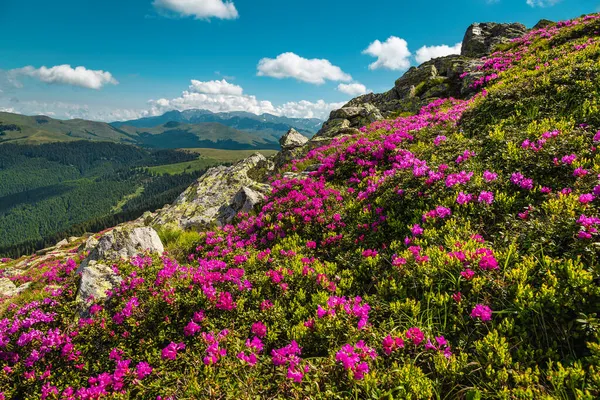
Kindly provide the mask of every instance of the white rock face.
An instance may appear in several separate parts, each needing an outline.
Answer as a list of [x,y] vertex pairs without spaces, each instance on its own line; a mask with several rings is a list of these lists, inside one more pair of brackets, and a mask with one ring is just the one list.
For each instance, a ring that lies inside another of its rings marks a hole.
[[21,293],[30,287],[31,283],[32,282],[28,282],[18,287],[8,278],[0,278],[0,296],[7,297],[11,297],[17,295]]
[[[246,197],[254,199],[260,197],[254,193],[267,193],[269,186],[262,183],[263,177],[273,169],[273,164],[262,155],[258,153],[230,167],[221,166],[210,169],[192,185],[182,193],[174,203],[158,211],[151,225],[180,227],[184,229],[191,228],[204,228],[213,224],[222,225],[238,211],[232,205],[237,194],[245,187],[244,193],[250,194]],[[231,210],[226,209],[231,206]]]
[[115,274],[111,268],[105,264],[99,263],[92,259],[81,272],[82,273],[82,277],[77,295],[77,302],[82,305],[84,309],[88,309],[85,306],[87,300],[92,298],[96,301],[100,301],[106,298],[107,296],[106,292],[118,286],[122,280],[122,278]]
[[[82,306],[83,311],[86,312],[86,302],[92,295],[97,301],[106,298],[106,291],[115,287],[121,282],[121,278],[115,273],[109,265],[127,259],[138,254],[148,252],[162,254],[164,251],[164,247],[156,231],[150,227],[123,225],[108,232],[99,239],[87,258],[82,262],[77,271],[82,276],[77,295],[77,300]],[[87,243],[94,244],[93,240]]]
[[283,151],[287,150],[302,146],[308,142],[308,139],[293,128],[291,128],[279,141]]

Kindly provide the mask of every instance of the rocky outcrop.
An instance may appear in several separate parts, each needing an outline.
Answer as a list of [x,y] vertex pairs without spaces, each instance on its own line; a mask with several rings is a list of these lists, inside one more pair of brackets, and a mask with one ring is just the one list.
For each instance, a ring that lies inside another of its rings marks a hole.
[[5,278],[0,278],[0,297],[11,297],[19,294],[26,290],[31,284],[31,282],[28,282],[18,287],[8,278],[4,277]]
[[98,241],[87,257],[80,265],[77,271],[82,275],[77,294],[77,301],[85,312],[88,299],[93,298],[97,301],[106,298],[106,291],[111,289],[120,283],[121,279],[110,266],[115,263],[127,259],[140,253],[148,252],[162,254],[164,251],[164,247],[156,231],[150,227],[138,226],[126,224],[105,233]]
[[292,127],[280,140],[281,150],[274,158],[275,167],[280,168],[293,159],[300,158],[304,153],[304,147],[309,140],[294,129]]
[[280,138],[279,142],[283,151],[290,150],[299,147],[303,146],[309,140],[293,128],[292,128],[281,138]]
[[473,23],[466,31],[462,44],[461,55],[468,57],[482,57],[491,53],[494,47],[500,44],[509,42],[512,39],[523,36],[528,30],[523,24],[517,23],[506,24],[492,23]]
[[392,118],[403,113],[416,113],[423,106],[438,98],[467,98],[475,92],[469,85],[478,77],[475,73],[471,79],[460,79],[461,74],[466,71],[473,71],[482,64],[481,57],[489,54],[496,45],[507,42],[514,38],[522,36],[528,30],[521,24],[475,23],[468,28],[463,41],[461,54],[437,58],[426,62],[417,67],[412,67],[396,81],[394,88],[384,93],[377,94],[371,93],[355,98],[338,110],[332,111],[328,120],[317,134],[315,138],[330,138],[346,134],[357,134],[360,128],[373,122],[385,118]]
[[217,220],[224,224],[228,224],[232,222],[235,216],[240,212],[249,213],[259,204],[263,202],[265,198],[264,194],[248,187],[244,186],[235,195],[231,203],[221,208],[219,216]]
[[121,284],[122,278],[115,273],[108,265],[92,260],[87,263],[86,267],[81,270],[81,279],[78,290],[76,300],[84,314],[87,310],[89,305],[88,301],[103,301],[107,296],[107,291],[111,290]]
[[[262,195],[268,191],[269,186],[263,183],[266,177],[274,168],[273,162],[266,159],[263,155],[256,153],[250,157],[230,167],[221,166],[210,169],[183,193],[179,197],[174,203],[158,211],[152,222],[153,225],[168,226],[183,228],[203,228],[214,224],[221,225],[228,223],[231,219],[232,212],[238,212],[237,208],[240,202],[244,205],[251,203],[258,197],[257,193]],[[243,194],[239,193],[244,187]],[[234,201],[237,196],[239,201]],[[240,200],[245,196],[245,200]]]

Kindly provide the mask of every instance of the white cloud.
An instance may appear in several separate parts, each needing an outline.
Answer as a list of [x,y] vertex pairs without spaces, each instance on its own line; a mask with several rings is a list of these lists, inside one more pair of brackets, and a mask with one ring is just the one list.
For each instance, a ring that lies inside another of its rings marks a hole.
[[383,68],[393,70],[407,70],[410,66],[410,59],[411,53],[408,48],[406,40],[393,36],[391,36],[383,43],[377,40],[370,44],[368,48],[363,51],[363,53],[377,58],[377,60],[369,65],[369,69],[373,70]]
[[197,93],[216,94],[225,94],[230,95],[241,96],[243,92],[242,87],[232,84],[228,82],[224,79],[218,80],[202,82],[197,80],[192,80],[191,83],[190,90]]
[[161,115],[166,112],[174,110],[182,111],[192,109],[203,109],[215,112],[244,111],[256,114],[268,113],[276,115],[300,118],[313,118],[326,119],[331,111],[342,107],[345,103],[328,103],[322,100],[312,102],[304,100],[295,102],[288,102],[278,106],[273,105],[270,101],[258,99],[254,96],[244,94],[242,87],[231,84],[225,80],[204,82],[193,80],[187,90],[183,91],[180,96],[172,99],[163,98],[156,100],[150,100],[144,109],[116,109],[112,107],[61,102],[48,102],[8,100],[0,98],[0,110],[28,115],[45,115],[62,119],[71,119],[78,118],[90,120],[107,122],[129,120],[150,116]]
[[220,0],[156,0],[152,3],[157,10],[164,10],[172,12],[184,17],[188,17],[192,16],[198,19],[208,19],[212,18],[227,19],[237,19],[239,16],[238,12],[233,2]]
[[351,83],[349,84],[339,84],[337,88],[337,90],[343,93],[353,96],[357,96],[365,94],[371,92],[371,90],[367,89],[365,85],[358,83]]
[[553,6],[561,1],[562,0],[526,0],[527,4],[532,7],[538,7],[542,8],[549,7]]
[[290,102],[275,107],[270,101],[257,99],[256,96],[243,94],[243,89],[239,86],[230,84],[226,80],[206,82],[193,81],[187,90],[183,91],[180,97],[169,99],[164,98],[149,101],[150,109],[146,111],[148,115],[160,115],[168,111],[176,110],[205,109],[214,112],[245,111],[257,114],[268,113],[276,115],[284,115],[289,117],[308,118],[326,118],[331,110],[342,107],[343,103],[327,103],[322,100],[313,103],[308,101]]
[[257,67],[258,71],[258,76],[267,76],[280,79],[285,78],[294,78],[298,80],[314,84],[323,84],[326,80],[335,81],[349,81],[353,78],[339,67],[331,64],[331,62],[325,59],[307,59],[290,52],[278,55],[276,59],[266,58],[261,59]]
[[21,76],[28,76],[49,84],[61,84],[77,86],[92,89],[99,89],[108,84],[118,85],[118,81],[113,77],[111,73],[100,70],[90,70],[82,66],[74,68],[66,64],[49,68],[44,66],[36,69],[32,66],[27,66],[22,68],[10,70],[8,73],[14,77]]
[[290,102],[286,103],[281,106],[276,108],[276,115],[281,115],[293,118],[318,118],[323,120],[327,119],[331,111],[340,108],[345,104],[344,102],[336,103],[327,103],[323,100],[319,100],[315,103],[304,100],[297,102]]
[[424,46],[417,50],[415,58],[419,64],[423,63],[432,59],[449,55],[456,54],[460,54],[462,45],[461,41],[453,46],[444,45],[434,46]]

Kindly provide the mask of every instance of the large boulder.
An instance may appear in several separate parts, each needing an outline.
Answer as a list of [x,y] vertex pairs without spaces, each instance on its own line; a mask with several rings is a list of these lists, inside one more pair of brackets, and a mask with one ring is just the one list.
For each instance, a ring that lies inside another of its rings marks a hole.
[[308,142],[308,139],[293,128],[291,128],[279,141],[280,144],[283,151],[290,150],[302,146]]
[[18,287],[8,278],[4,277],[0,279],[0,297],[11,297],[19,294],[28,289],[32,282],[28,282]]
[[217,219],[222,224],[227,224],[231,223],[236,215],[241,212],[248,213],[252,211],[257,205],[262,203],[265,199],[265,195],[260,192],[244,186],[237,192],[232,201],[231,204],[224,206],[221,208],[219,217]]
[[121,278],[115,273],[111,267],[114,263],[128,259],[138,254],[147,252],[160,254],[164,253],[164,247],[157,233],[153,228],[126,224],[118,227],[104,234],[90,252],[88,256],[80,265],[77,272],[81,274],[81,278],[76,299],[84,313],[87,309],[87,301],[91,296],[98,302],[106,297],[106,291],[114,288],[121,282]]
[[105,264],[92,260],[87,263],[86,267],[81,270],[81,279],[76,299],[83,313],[88,310],[89,301],[95,302],[104,300],[107,296],[107,291],[114,289],[120,285],[122,278],[114,272],[112,268]]
[[482,57],[490,54],[495,46],[499,44],[506,43],[512,39],[520,37],[526,34],[528,30],[523,24],[517,23],[504,24],[496,23],[473,23],[466,31],[462,44],[461,55],[475,58]]
[[[266,159],[263,155],[258,153],[229,167],[221,166],[210,169],[192,185],[182,193],[174,203],[158,211],[152,222],[153,225],[177,227],[185,229],[190,228],[204,228],[214,224],[219,225],[225,224],[230,214],[224,212],[224,207],[231,205],[236,195],[244,187],[259,193],[267,193],[269,186],[263,183],[268,175],[274,168],[273,162]],[[225,213],[228,217],[224,218]]]
[[360,128],[376,121],[384,119],[379,109],[370,103],[366,102],[359,105],[350,105],[348,104],[340,109],[332,111],[328,120],[317,134],[316,137],[333,137],[345,134],[354,134],[359,133]]

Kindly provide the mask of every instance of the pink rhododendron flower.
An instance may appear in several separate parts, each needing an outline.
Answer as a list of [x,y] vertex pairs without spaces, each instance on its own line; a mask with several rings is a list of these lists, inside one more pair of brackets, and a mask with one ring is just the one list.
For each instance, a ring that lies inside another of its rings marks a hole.
[[487,306],[481,304],[477,304],[471,313],[471,317],[480,319],[483,322],[490,321],[491,319],[492,314],[492,310]]
[[474,196],[471,194],[467,194],[461,191],[458,195],[456,201],[458,204],[463,205],[468,203],[472,201]]
[[491,182],[494,181],[498,179],[498,174],[496,173],[491,172],[487,170],[483,172],[483,177],[487,182]]
[[161,355],[162,359],[164,359],[175,360],[177,357],[178,351],[184,350],[187,346],[183,343],[178,343],[171,342],[169,345],[162,350]]
[[259,337],[265,337],[267,332],[267,328],[266,325],[259,321],[253,324],[251,329],[252,333]]
[[486,191],[482,191],[479,196],[478,198],[478,202],[481,203],[492,204],[494,201],[494,194],[491,192]]
[[587,194],[583,194],[579,196],[579,202],[583,204],[587,204],[593,201],[594,201],[595,198],[593,194],[589,193]]
[[141,362],[137,364],[136,369],[136,373],[137,379],[142,380],[151,374],[153,369],[152,368],[147,362]]
[[418,346],[424,339],[424,333],[417,327],[412,327],[411,329],[410,327],[406,333],[406,338],[412,341],[413,344]]

